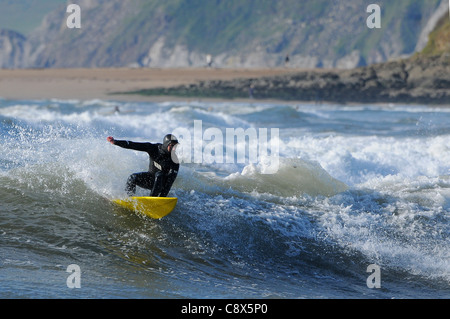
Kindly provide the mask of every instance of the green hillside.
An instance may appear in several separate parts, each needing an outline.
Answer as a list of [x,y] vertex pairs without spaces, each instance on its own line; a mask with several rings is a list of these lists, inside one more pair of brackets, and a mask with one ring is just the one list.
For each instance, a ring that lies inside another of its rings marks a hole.
[[114,38],[114,47],[120,47],[127,46],[134,35],[145,34],[151,37],[157,32],[164,32],[169,46],[180,44],[186,45],[188,49],[215,54],[219,54],[230,49],[239,50],[257,42],[268,45],[268,51],[280,51],[285,48],[291,35],[286,35],[297,21],[309,21],[318,17],[325,12],[328,0],[284,0],[280,1],[266,0],[236,0],[218,1],[192,0],[188,1],[178,0],[168,0],[164,1],[154,0],[140,1],[139,13],[122,22],[122,27]]
[[[209,1],[201,0],[168,0],[164,1],[148,0],[143,2],[139,15],[130,18],[123,27],[126,35],[155,30],[155,21],[162,21],[166,24],[164,30],[169,45],[182,43],[192,50],[219,54],[228,50],[252,49],[255,45],[263,46],[268,53],[318,54],[330,57],[343,56],[354,50],[360,50],[364,59],[379,48],[380,43],[392,41],[393,36],[401,54],[412,54],[417,42],[417,38],[427,21],[424,17],[429,16],[441,0],[406,0],[396,1],[382,0],[376,2],[382,7],[382,29],[368,29],[365,22],[368,15],[365,10],[370,1],[358,0],[347,1],[315,0],[244,0]],[[117,47],[131,38],[127,36],[122,39],[115,38]],[[319,42],[312,51],[311,47],[314,42]]]
[[427,45],[419,55],[426,56],[433,56],[440,55],[444,53],[450,53],[450,20],[448,16],[444,16],[439,22],[433,32],[430,33],[429,38]]

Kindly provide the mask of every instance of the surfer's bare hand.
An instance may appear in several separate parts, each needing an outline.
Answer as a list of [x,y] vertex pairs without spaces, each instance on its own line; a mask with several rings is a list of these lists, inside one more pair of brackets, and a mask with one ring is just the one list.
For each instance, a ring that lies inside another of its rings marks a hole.
[[108,136],[110,137],[107,137],[107,141],[111,143],[112,144],[114,144],[115,141],[113,137],[112,136]]

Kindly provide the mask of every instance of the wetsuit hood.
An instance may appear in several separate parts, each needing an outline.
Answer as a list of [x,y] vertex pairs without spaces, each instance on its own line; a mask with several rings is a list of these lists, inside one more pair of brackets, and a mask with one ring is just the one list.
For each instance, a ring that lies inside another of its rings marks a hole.
[[170,143],[174,144],[178,144],[178,141],[176,137],[172,134],[168,134],[165,136],[164,137],[162,145],[164,147],[162,147],[164,152],[169,153],[167,150],[168,147]]

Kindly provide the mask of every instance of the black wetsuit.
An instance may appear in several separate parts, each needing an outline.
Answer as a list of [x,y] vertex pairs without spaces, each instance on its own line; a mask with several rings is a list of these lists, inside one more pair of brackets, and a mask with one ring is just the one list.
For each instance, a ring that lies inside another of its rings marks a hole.
[[177,176],[179,168],[179,163],[175,163],[172,159],[171,153],[167,151],[167,146],[159,143],[140,143],[122,140],[114,140],[114,144],[123,148],[146,152],[148,153],[150,158],[149,171],[147,172],[136,173],[129,176],[126,187],[126,190],[129,196],[135,195],[136,190],[136,186],[151,190],[150,196],[162,197],[166,197],[169,192],[171,187]]

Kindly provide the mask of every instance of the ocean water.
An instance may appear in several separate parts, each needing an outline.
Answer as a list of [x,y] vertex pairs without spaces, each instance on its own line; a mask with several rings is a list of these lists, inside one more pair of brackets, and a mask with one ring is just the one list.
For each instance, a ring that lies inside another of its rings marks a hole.
[[[450,109],[426,106],[386,105],[334,105],[219,102],[177,102],[151,103],[62,100],[0,100],[0,298],[250,298],[450,298]],[[160,142],[165,134],[178,130],[193,135],[180,156],[184,161],[170,195],[179,199],[176,209],[162,220],[153,220],[124,210],[111,203],[111,199],[124,196],[125,182],[129,174],[148,169],[147,154],[115,147],[106,141],[106,136],[137,141]],[[219,136],[231,128],[249,130],[267,129],[268,140],[278,147],[276,172],[266,173],[267,163],[250,159],[250,145],[254,140],[236,141],[234,152],[219,160],[224,143]],[[201,122],[204,141],[200,149],[218,160],[189,161],[197,124]],[[210,127],[216,133],[214,142],[205,134]],[[237,161],[239,151],[244,151],[244,161]],[[71,272],[69,265],[77,265],[79,272]]]

